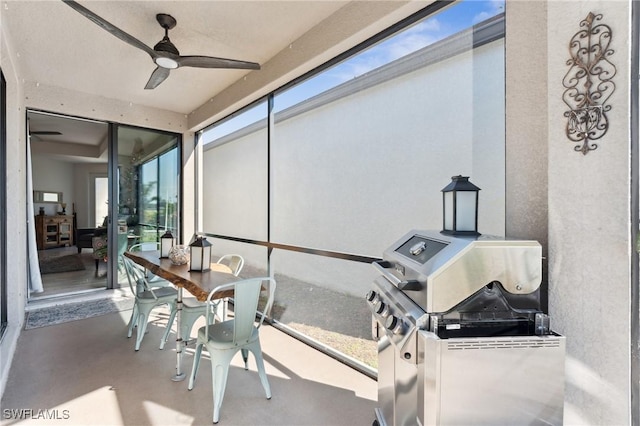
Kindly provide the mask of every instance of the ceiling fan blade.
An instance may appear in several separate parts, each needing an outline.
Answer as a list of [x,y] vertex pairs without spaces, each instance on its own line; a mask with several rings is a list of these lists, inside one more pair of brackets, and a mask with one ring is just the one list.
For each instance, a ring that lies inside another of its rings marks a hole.
[[207,68],[222,68],[245,69],[250,69],[259,70],[261,65],[253,62],[241,61],[237,60],[205,56],[179,56],[176,60],[179,66]]
[[78,3],[72,0],[63,0],[63,2],[96,24],[116,37],[129,44],[148,53],[154,60],[157,55],[154,50],[139,40],[120,29]]
[[169,69],[158,66],[151,75],[151,76],[146,85],[144,89],[154,89],[166,79],[169,75],[170,71]]

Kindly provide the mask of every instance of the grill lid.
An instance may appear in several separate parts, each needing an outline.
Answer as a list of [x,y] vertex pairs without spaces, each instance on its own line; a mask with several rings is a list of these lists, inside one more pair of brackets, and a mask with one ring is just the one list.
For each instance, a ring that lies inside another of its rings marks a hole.
[[[478,237],[460,237],[445,235],[437,231],[423,231],[413,230],[405,235],[385,251],[383,255],[385,262],[378,263],[377,267],[385,277],[428,313],[446,312],[491,282],[499,282],[510,297],[530,295],[538,290],[542,279],[542,249],[537,241],[507,239],[500,237],[483,235]],[[537,293],[533,299],[537,300]]]

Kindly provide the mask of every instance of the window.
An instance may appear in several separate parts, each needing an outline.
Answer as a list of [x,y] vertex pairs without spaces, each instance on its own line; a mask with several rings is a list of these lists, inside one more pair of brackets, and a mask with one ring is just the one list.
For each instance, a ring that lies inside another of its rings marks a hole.
[[175,146],[168,151],[143,163],[138,168],[139,178],[139,186],[138,191],[140,220],[139,225],[148,231],[142,241],[158,241],[160,231],[169,230],[177,237],[179,233],[179,197],[178,188],[179,182],[178,175],[178,148]]
[[[110,210],[117,219],[115,232],[118,244],[111,247],[117,249],[118,259],[129,247],[139,243],[158,242],[161,235],[169,229],[180,242],[181,236],[180,188],[181,184],[180,164],[181,136],[178,134],[130,126],[117,125],[117,180],[115,188],[117,202],[115,206],[110,205]],[[121,286],[129,285],[126,277],[121,268],[115,270],[118,274],[117,282]]]
[[[369,263],[411,229],[442,229],[442,190],[456,174],[466,175],[482,189],[479,226],[482,233],[504,235],[505,224],[504,19],[504,2],[464,1],[448,5],[438,1],[417,15],[358,48],[273,93],[265,99],[202,131],[203,232],[228,243],[224,248],[247,253],[246,265],[274,273],[278,286],[273,314],[276,324],[297,335],[302,335],[370,368],[376,368],[376,345],[371,336],[371,316],[363,297],[377,274]],[[261,256],[268,255],[267,265],[251,252],[252,248]]]
[[105,219],[108,215],[108,177],[94,177],[94,185],[95,207],[95,211],[94,215],[95,219],[95,227],[100,227],[104,224]]

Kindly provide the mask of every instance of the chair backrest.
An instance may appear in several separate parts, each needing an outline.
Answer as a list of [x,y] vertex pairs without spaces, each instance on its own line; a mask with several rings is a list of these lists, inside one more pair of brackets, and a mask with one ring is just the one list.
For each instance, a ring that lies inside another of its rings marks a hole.
[[[259,328],[262,324],[266,315],[270,312],[274,297],[276,287],[276,283],[274,279],[269,277],[260,277],[243,280],[217,287],[209,295],[207,300],[208,308],[206,311],[206,328],[210,324],[209,316],[213,314],[211,307],[216,293],[233,288],[234,292],[234,318],[228,321],[233,321],[234,327],[233,342],[239,344],[246,343],[252,335],[257,313],[258,304],[263,282],[268,282],[268,298],[264,308],[260,315],[256,327]],[[208,336],[208,328],[206,334]]]
[[127,251],[128,242],[128,238],[126,233],[120,233],[117,235],[118,247],[118,256],[120,256],[126,251]]
[[145,278],[144,271],[138,267],[132,260],[123,255],[122,254],[121,261],[124,266],[130,288],[135,297],[138,298],[140,293],[147,291],[152,295],[155,300],[157,297]]
[[132,252],[139,251],[150,251],[159,250],[160,243],[156,242],[144,242],[142,243],[138,243],[131,246],[131,247],[127,250]]
[[[149,251],[160,250],[160,242],[143,242],[141,243],[134,244],[127,250],[131,252]],[[148,283],[152,282],[157,279],[157,276],[151,273],[141,266],[136,264],[134,264],[135,267],[143,271]]]
[[242,256],[235,254],[228,254],[221,257],[216,263],[221,264],[227,265],[231,270],[234,276],[238,276],[244,265],[244,260]]

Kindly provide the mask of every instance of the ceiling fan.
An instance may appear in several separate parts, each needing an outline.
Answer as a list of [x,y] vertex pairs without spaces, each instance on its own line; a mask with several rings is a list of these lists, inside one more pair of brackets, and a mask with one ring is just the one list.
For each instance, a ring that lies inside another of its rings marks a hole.
[[178,50],[168,37],[168,31],[176,26],[176,20],[169,14],[157,14],[156,19],[165,32],[163,39],[155,45],[153,49],[134,37],[118,28],[78,3],[72,0],[62,0],[69,6],[116,37],[129,44],[144,51],[150,55],[157,67],[153,72],[144,89],[154,89],[168,77],[171,69],[182,67],[215,68],[242,69],[260,69],[260,65],[256,63],[231,59],[203,56],[181,56]]

